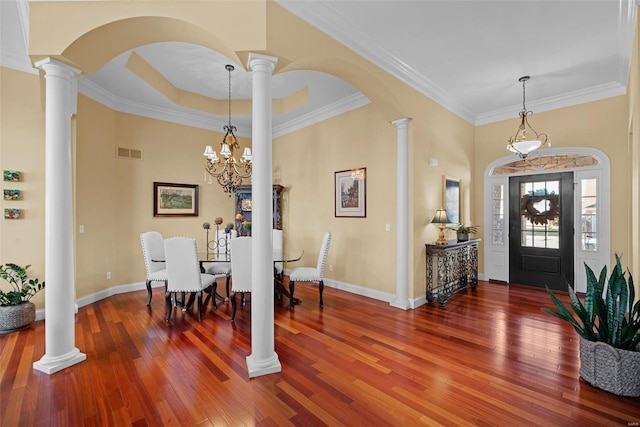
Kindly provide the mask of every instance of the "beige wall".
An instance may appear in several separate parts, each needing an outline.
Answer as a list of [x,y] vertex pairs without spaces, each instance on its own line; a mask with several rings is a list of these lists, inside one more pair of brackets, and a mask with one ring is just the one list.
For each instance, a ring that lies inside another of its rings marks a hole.
[[[31,264],[29,271],[31,277],[37,277],[44,281],[45,260],[44,255],[44,211],[45,207],[44,168],[45,151],[44,138],[44,114],[41,102],[40,82],[37,75],[23,73],[0,66],[0,170],[20,170],[23,175],[22,181],[17,183],[2,182],[2,189],[17,189],[21,191],[22,201],[1,201],[3,215],[0,219],[0,264],[11,262],[21,265]],[[24,210],[24,218],[17,220],[4,220],[4,208],[18,208]],[[44,300],[44,293],[40,292],[31,300],[42,308]]]
[[[164,237],[187,236],[197,239],[199,249],[205,250],[205,231],[201,225],[205,222],[213,224],[216,217],[221,216],[225,222],[232,222],[234,214],[234,201],[216,184],[204,183],[203,152],[206,144],[218,145],[223,134],[112,111],[88,98],[81,96],[77,115],[77,154],[76,198],[77,208],[76,223],[85,227],[84,234],[76,234],[77,297],[88,295],[112,286],[144,281],[145,273],[139,237],[141,233],[151,230],[159,231]],[[199,217],[153,217],[153,182],[161,182],[195,184],[199,186]],[[143,150],[143,160],[116,158],[116,146]],[[239,138],[241,149],[247,144],[247,139]],[[106,272],[111,272],[111,280],[106,280]]]

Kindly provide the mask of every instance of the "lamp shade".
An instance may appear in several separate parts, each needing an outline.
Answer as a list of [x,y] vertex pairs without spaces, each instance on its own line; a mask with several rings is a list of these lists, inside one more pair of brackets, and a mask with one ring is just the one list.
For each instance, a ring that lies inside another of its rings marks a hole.
[[523,140],[521,141],[517,141],[509,144],[507,147],[508,150],[514,153],[528,154],[536,150],[541,147],[543,141],[537,140]]
[[433,219],[432,219],[431,223],[442,224],[447,224],[451,223],[451,222],[448,217],[447,213],[445,209],[438,209],[435,214]]

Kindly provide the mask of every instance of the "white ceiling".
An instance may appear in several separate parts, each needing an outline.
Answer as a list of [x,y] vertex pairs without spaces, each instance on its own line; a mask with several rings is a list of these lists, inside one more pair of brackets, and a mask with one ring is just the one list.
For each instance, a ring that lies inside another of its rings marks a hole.
[[[522,87],[517,78],[531,74],[527,87],[527,107],[534,113],[623,94],[626,90],[636,6],[634,0],[496,0],[443,0],[439,1],[365,0],[322,1],[318,0],[275,0],[281,5],[471,123],[476,125],[516,117],[522,106]],[[227,120],[226,116],[218,116],[178,106],[154,90],[124,67],[130,51],[113,59],[94,75],[82,77],[79,86],[81,92],[117,110],[218,130]],[[356,88],[333,76],[313,71],[295,71],[273,76],[273,97],[286,96],[306,86],[311,102],[289,113],[273,116],[274,135],[283,134],[370,102]],[[221,99],[228,97],[228,75],[223,65],[231,62],[219,53],[198,46],[181,43],[159,43],[135,48],[136,52],[178,88]],[[28,3],[24,0],[0,0],[0,65],[33,72],[27,56],[28,24]],[[232,74],[232,98],[251,99],[251,75],[235,63],[236,69]],[[239,135],[250,136],[251,116],[234,116],[232,121],[239,129]]]

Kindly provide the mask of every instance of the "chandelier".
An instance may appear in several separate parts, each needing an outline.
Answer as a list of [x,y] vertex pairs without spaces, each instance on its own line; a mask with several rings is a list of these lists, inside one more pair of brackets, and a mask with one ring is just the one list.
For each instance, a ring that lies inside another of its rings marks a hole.
[[[509,138],[508,144],[506,149],[516,154],[523,160],[527,158],[533,152],[537,150],[544,145],[551,146],[548,136],[544,133],[540,134],[532,128],[528,121],[527,116],[534,113],[532,111],[528,111],[525,104],[525,82],[529,80],[531,76],[524,76],[518,79],[522,82],[523,92],[523,107],[519,114],[521,118],[521,122],[515,135]],[[528,127],[535,137],[532,139],[527,139],[526,133]]]
[[207,145],[204,152],[205,159],[205,170],[204,175],[205,181],[211,184],[214,177],[222,187],[225,193],[228,193],[229,197],[237,190],[238,186],[242,184],[243,179],[250,177],[252,172],[252,155],[250,147],[245,147],[243,154],[239,161],[234,157],[234,150],[239,149],[239,145],[236,137],[233,132],[238,130],[231,123],[231,73],[234,69],[234,65],[226,65],[225,68],[229,74],[229,92],[228,101],[229,119],[228,124],[222,128],[226,132],[221,142],[220,158],[213,149],[211,145]]

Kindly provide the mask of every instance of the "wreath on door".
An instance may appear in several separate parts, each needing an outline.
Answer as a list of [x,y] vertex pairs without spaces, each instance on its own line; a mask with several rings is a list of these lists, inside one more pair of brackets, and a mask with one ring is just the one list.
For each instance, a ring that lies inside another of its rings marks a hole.
[[[555,194],[550,194],[536,195],[528,194],[521,197],[521,215],[528,219],[532,224],[545,225],[550,221],[557,219],[559,215],[559,210],[560,204],[559,195]],[[548,203],[543,203],[547,210],[539,211],[535,206],[540,204],[538,203],[546,201]]]

